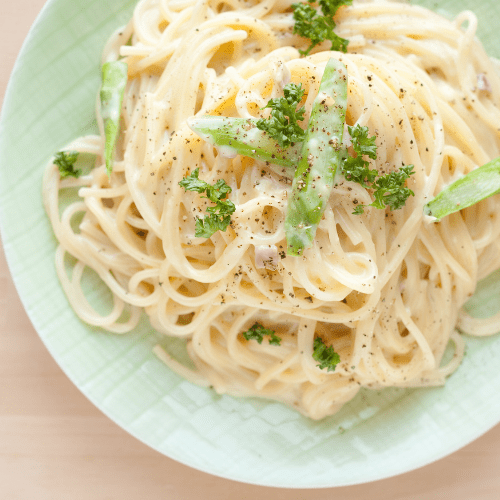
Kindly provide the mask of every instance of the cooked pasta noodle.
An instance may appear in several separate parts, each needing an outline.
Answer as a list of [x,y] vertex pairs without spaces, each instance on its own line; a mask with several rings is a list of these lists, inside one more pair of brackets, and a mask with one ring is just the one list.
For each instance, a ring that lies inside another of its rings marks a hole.
[[[495,196],[433,224],[423,214],[423,205],[456,178],[500,155],[500,79],[492,62],[475,36],[477,18],[467,10],[451,21],[419,6],[383,1],[359,1],[337,12],[337,34],[350,40],[347,54],[330,51],[327,42],[315,48],[310,56],[301,58],[298,49],[306,49],[308,41],[292,33],[291,2],[283,0],[140,0],[128,25],[116,32],[104,49],[103,62],[124,58],[128,65],[128,81],[122,111],[122,128],[112,174],[106,175],[102,119],[97,112],[100,134],[77,139],[65,148],[97,156],[94,169],[78,178],[61,178],[56,165],[49,164],[43,182],[44,201],[57,239],[56,268],[69,301],[81,320],[117,334],[133,330],[145,310],[153,327],[169,336],[184,338],[195,369],[187,368],[158,346],[155,351],[173,370],[196,383],[213,386],[217,392],[243,396],[259,396],[282,401],[314,419],[332,415],[362,388],[438,386],[458,367],[465,346],[456,324],[473,335],[500,331],[499,316],[481,328],[460,309],[473,293],[478,280],[500,267],[500,198]],[[349,73],[347,124],[367,126],[377,137],[377,159],[370,162],[381,174],[412,163],[416,169],[408,184],[415,194],[401,210],[366,209],[363,215],[352,214],[356,204],[371,204],[370,191],[341,177],[330,198],[313,245],[300,257],[287,256],[283,223],[290,183],[278,168],[247,157],[223,155],[189,129],[185,121],[194,115],[219,115],[249,118],[265,116],[267,100],[280,96],[287,81],[303,84],[306,124],[326,63],[331,56],[344,62]],[[197,193],[184,191],[177,183],[196,168],[208,184],[223,178],[232,189],[230,198],[236,206],[230,227],[207,238],[194,237],[195,218],[204,214],[209,202]],[[114,303],[107,315],[98,313],[81,290],[85,268],[93,269],[110,290]],[[320,336],[342,359],[333,373],[320,369],[313,357],[313,339]],[[241,334],[257,322],[275,331],[283,340],[279,346],[244,339]],[[66,188],[78,188],[78,201],[65,202]],[[451,362],[441,363],[447,346],[454,347]],[[67,254],[76,260],[71,272],[67,271]],[[277,257],[261,262],[267,251]]]

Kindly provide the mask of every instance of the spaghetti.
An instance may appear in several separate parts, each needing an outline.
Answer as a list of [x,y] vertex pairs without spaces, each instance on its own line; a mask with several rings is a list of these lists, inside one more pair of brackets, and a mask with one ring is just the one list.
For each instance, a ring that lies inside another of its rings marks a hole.
[[[500,154],[500,77],[475,35],[477,20],[471,12],[463,12],[453,22],[421,7],[386,1],[357,2],[337,12],[337,33],[349,40],[348,54],[329,51],[327,44],[317,46],[306,59],[297,50],[307,48],[307,40],[292,33],[291,2],[283,0],[140,0],[128,25],[114,34],[104,50],[103,62],[122,58],[128,65],[128,79],[121,116],[122,125],[112,175],[106,174],[102,120],[98,114],[100,134],[77,139],[65,149],[96,155],[95,168],[78,178],[61,178],[55,164],[48,165],[43,182],[44,202],[58,242],[56,269],[69,301],[81,320],[118,334],[133,330],[145,310],[154,329],[185,340],[195,369],[184,366],[158,346],[155,351],[173,370],[196,383],[214,387],[217,392],[243,396],[258,396],[283,401],[315,420],[333,414],[362,388],[438,386],[458,367],[465,345],[454,325],[470,333],[492,334],[500,329],[499,317],[482,326],[460,309],[474,291],[478,280],[500,267],[500,198],[495,196],[432,225],[423,214],[423,206],[445,186]],[[300,257],[285,256],[284,220],[290,181],[266,162],[221,153],[190,130],[186,120],[196,115],[218,115],[248,118],[264,117],[267,100],[281,96],[287,82],[302,83],[307,120],[328,58],[335,57],[345,63],[349,75],[346,123],[367,126],[377,137],[377,157],[370,166],[383,173],[413,163],[416,172],[408,182],[415,194],[400,211],[368,209],[362,215],[352,214],[357,204],[371,204],[370,193],[358,184],[340,178],[331,195],[312,246]],[[183,191],[178,182],[197,167],[208,184],[223,178],[232,189],[230,198],[236,207],[230,227],[207,238],[194,237],[196,217],[205,213],[208,201],[197,193]],[[101,315],[92,307],[81,287],[85,268],[94,270],[114,297],[110,313]],[[312,356],[315,336],[334,347],[341,360],[333,373],[320,369]],[[283,339],[279,345],[245,339],[242,334],[257,322]],[[78,201],[65,202],[66,189],[78,188]],[[452,360],[441,364],[447,346],[454,346]],[[76,260],[70,273],[67,269],[67,254]]]

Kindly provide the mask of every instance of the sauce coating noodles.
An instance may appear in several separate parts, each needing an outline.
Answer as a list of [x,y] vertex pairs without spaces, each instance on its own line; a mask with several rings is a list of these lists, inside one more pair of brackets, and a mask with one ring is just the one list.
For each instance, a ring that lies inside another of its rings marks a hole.
[[[338,11],[336,33],[350,40],[347,54],[329,51],[328,42],[315,48],[309,57],[301,59],[298,49],[306,49],[309,41],[292,34],[293,22],[289,0],[140,0],[129,24],[113,36],[104,50],[103,62],[123,58],[128,64],[128,82],[122,108],[122,130],[111,177],[105,173],[102,121],[97,115],[102,134],[75,139],[66,149],[97,155],[95,168],[78,179],[61,179],[56,165],[48,165],[44,179],[44,202],[59,244],[56,256],[57,272],[73,309],[84,322],[121,334],[135,328],[144,310],[156,330],[184,339],[196,370],[189,369],[158,347],[155,352],[174,370],[195,383],[213,386],[217,392],[246,396],[259,396],[282,401],[315,420],[332,414],[364,388],[438,386],[458,367],[465,345],[454,325],[473,334],[490,334],[500,330],[500,317],[485,321],[471,319],[460,308],[475,289],[478,280],[500,267],[500,200],[497,195],[432,225],[423,214],[423,205],[449,183],[500,154],[500,77],[475,35],[477,21],[472,12],[463,12],[453,22],[421,7],[386,1],[357,2]],[[283,225],[290,183],[276,166],[216,149],[190,130],[185,121],[192,116],[205,114],[252,118],[268,114],[263,108],[270,98],[281,96],[286,82],[303,84],[306,123],[328,58],[340,59],[349,70],[347,124],[366,126],[377,136],[377,158],[369,163],[382,174],[412,163],[416,171],[407,184],[416,194],[397,212],[368,208],[363,215],[352,215],[357,204],[371,204],[370,193],[359,185],[339,177],[312,245],[301,257],[287,256]],[[196,217],[205,214],[209,202],[197,193],[184,191],[177,183],[196,168],[208,184],[223,178],[232,189],[230,200],[237,206],[229,228],[207,239],[194,237]],[[114,296],[112,311],[102,316],[92,307],[81,287],[85,268],[94,270]],[[342,359],[334,372],[319,369],[312,356],[314,338],[320,336]],[[242,333],[258,322],[281,337],[280,346],[243,339]],[[66,188],[78,188],[78,201],[63,204]],[[447,345],[455,350],[450,362],[441,364]],[[77,259],[70,274],[66,269],[67,253]]]

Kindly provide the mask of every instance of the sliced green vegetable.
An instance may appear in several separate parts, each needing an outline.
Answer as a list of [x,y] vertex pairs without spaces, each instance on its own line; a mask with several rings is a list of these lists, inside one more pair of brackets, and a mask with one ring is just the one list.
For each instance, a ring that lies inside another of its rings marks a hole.
[[284,97],[270,99],[264,108],[271,108],[271,116],[267,119],[261,119],[257,121],[257,128],[268,133],[270,137],[276,141],[281,148],[286,148],[297,142],[303,141],[305,133],[298,123],[303,120],[305,111],[304,105],[297,110],[297,107],[305,93],[301,85],[291,83],[284,86]]
[[106,62],[102,67],[102,83],[100,92],[101,114],[104,123],[105,137],[105,162],[108,175],[110,175],[113,167],[113,157],[120,126],[120,117],[123,98],[127,80],[127,72],[128,68],[127,64],[121,61]]
[[75,170],[74,166],[80,153],[73,151],[65,152],[61,151],[56,153],[54,157],[53,163],[58,166],[61,178],[65,178],[71,176],[77,178],[81,175],[81,170]]
[[424,206],[424,214],[434,217],[437,221],[450,214],[473,205],[495,194],[500,194],[500,158],[497,158],[470,172],[445,188],[432,200]]
[[264,336],[269,336],[269,344],[274,345],[280,345],[281,341],[281,338],[275,334],[273,330],[265,328],[259,323],[255,323],[250,329],[243,333],[243,337],[247,340],[256,340],[260,344],[262,343]]
[[302,254],[305,248],[311,246],[334,184],[335,173],[345,153],[342,144],[347,102],[347,70],[343,63],[333,58],[327,62],[318,93],[314,101],[305,139],[302,146],[301,157],[294,178],[285,217],[285,228],[288,254],[298,256]]
[[313,359],[319,363],[317,366],[321,369],[327,369],[327,371],[335,371],[336,366],[340,361],[340,356],[335,351],[332,345],[327,347],[321,337],[315,337],[313,345],[313,353],[312,355]]
[[229,157],[234,157],[238,154],[285,167],[294,167],[300,158],[300,145],[296,144],[303,140],[305,133],[297,122],[302,120],[305,112],[305,107],[297,108],[305,91],[300,86],[292,83],[284,86],[284,97],[270,99],[264,108],[272,108],[270,117],[266,119],[250,119],[209,116],[188,119],[188,124],[191,129],[206,141],[218,147],[220,154]]
[[[197,118],[190,118],[187,123],[191,129],[207,142],[217,147],[222,155],[230,157],[242,155],[288,168],[294,169],[300,157],[301,142],[286,149],[281,148],[276,140],[272,139],[269,134],[257,128],[257,119],[230,118],[217,116],[206,116]],[[293,176],[293,171],[288,175]]]
[[310,45],[305,51],[299,50],[302,55],[308,55],[313,48],[327,39],[331,42],[331,50],[335,50],[343,52],[347,52],[348,40],[340,37],[334,31],[336,24],[333,18],[340,6],[352,4],[352,0],[319,0],[319,2],[323,15],[319,15],[316,9],[311,6],[315,0],[308,0],[308,3],[300,3],[292,4],[294,23],[293,33],[297,34],[311,41]]
[[216,231],[225,231],[231,221],[231,215],[235,210],[235,206],[232,201],[225,199],[232,190],[223,179],[219,179],[213,186],[200,179],[199,178],[199,170],[197,167],[190,176],[186,176],[178,184],[186,190],[194,191],[200,193],[206,193],[206,198],[216,204],[206,209],[209,215],[202,218],[197,218],[195,225],[195,237],[201,237],[208,238],[213,235]]

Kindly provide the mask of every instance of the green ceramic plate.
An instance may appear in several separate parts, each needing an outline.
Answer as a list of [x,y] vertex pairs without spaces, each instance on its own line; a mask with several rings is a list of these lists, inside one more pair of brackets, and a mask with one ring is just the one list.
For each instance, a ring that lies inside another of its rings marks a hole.
[[[327,487],[372,481],[414,469],[449,454],[482,434],[500,421],[500,369],[500,336],[479,340],[469,338],[467,355],[460,369],[448,381],[444,389],[364,391],[338,414],[317,424],[281,405],[254,399],[235,399],[193,386],[169,371],[151,352],[153,345],[163,339],[144,322],[131,335],[117,336],[97,331],[81,323],[71,310],[55,275],[53,258],[56,243],[41,204],[41,181],[44,165],[53,153],[73,138],[94,129],[94,104],[98,87],[101,48],[111,32],[129,18],[136,0],[49,0],[32,29],[17,62],[8,88],[0,124],[0,204],[3,242],[14,280],[29,316],[52,355],[75,384],[93,403],[134,436],[171,458],[210,473],[244,482],[285,487]],[[441,0],[438,7],[452,13],[464,8],[475,8],[481,20],[480,35],[492,55],[500,56],[500,33],[495,24],[500,17],[500,3],[496,0]],[[488,284],[481,303],[500,310],[500,272]],[[426,2],[433,9],[438,2]]]

